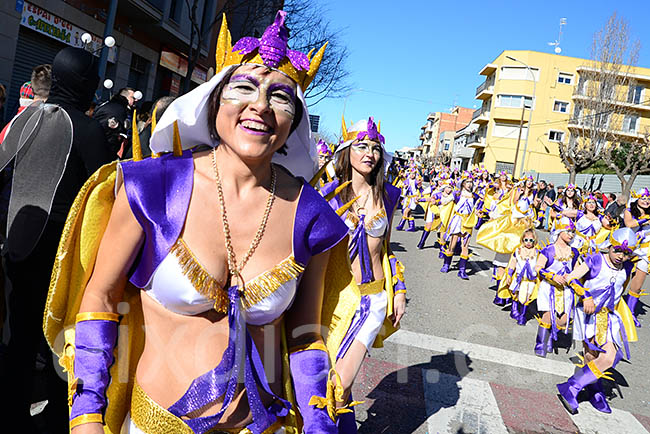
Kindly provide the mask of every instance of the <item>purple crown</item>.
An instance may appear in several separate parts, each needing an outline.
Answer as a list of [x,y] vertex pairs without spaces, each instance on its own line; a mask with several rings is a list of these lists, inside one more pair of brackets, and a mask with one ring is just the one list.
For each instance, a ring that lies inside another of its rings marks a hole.
[[289,33],[284,24],[286,17],[286,12],[281,10],[277,12],[274,22],[265,31],[260,39],[252,37],[245,37],[239,40],[233,47],[232,51],[245,55],[250,53],[257,49],[266,67],[277,68],[281,61],[286,57],[297,70],[309,70],[310,64],[309,58],[305,54],[298,51],[288,49],[287,45]]
[[327,156],[331,156],[332,155],[332,151],[331,150],[324,140],[320,139],[319,140],[316,146],[318,154],[321,155]]
[[357,135],[357,140],[363,140],[367,136],[371,140],[376,141],[382,144],[385,144],[385,140],[383,136],[378,131],[377,126],[374,121],[374,119],[371,115],[368,120],[367,127],[367,131],[360,131]]

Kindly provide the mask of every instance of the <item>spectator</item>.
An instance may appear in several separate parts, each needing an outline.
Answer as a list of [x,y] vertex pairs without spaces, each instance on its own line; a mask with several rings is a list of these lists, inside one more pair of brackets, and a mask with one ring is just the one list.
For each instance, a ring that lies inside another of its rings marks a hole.
[[[21,208],[9,223],[8,237],[3,249],[6,270],[12,289],[8,297],[10,334],[7,365],[0,382],[6,390],[12,390],[10,399],[3,408],[21,428],[21,432],[34,432],[30,410],[32,395],[33,370],[39,342],[45,342],[41,325],[53,264],[66,217],[80,188],[95,170],[112,159],[101,126],[85,115],[99,83],[97,59],[91,53],[79,48],[66,47],[57,54],[52,65],[52,84],[47,103],[58,105],[60,109],[41,111],[41,128],[36,128],[24,158],[15,163],[14,184],[10,200]],[[44,388],[47,392],[48,403],[43,413],[49,432],[68,432],[67,385],[55,371],[54,358],[48,355],[44,370]],[[5,152],[15,152],[27,120],[42,107],[33,104],[15,119],[5,139]],[[49,149],[55,150],[46,158],[37,158]],[[38,181],[43,179],[59,179],[58,184]],[[71,121],[61,117],[63,109]],[[3,155],[4,161],[11,155]]]
[[98,106],[93,113],[93,118],[97,120],[101,125],[108,143],[110,152],[114,155],[118,156],[124,153],[125,142],[129,135],[130,119],[133,106],[135,102],[134,96],[134,89],[130,88],[123,88],[108,101]]
[[[51,64],[43,64],[35,67],[32,72],[31,77],[31,81],[24,83],[20,90],[20,105],[16,116],[22,112],[27,107],[35,102],[41,102],[46,100],[49,94],[51,85]],[[0,144],[3,141],[7,131],[13,120],[13,118],[4,128],[0,134]]]
[[550,215],[550,206],[555,202],[556,198],[556,193],[554,184],[552,182],[548,183],[547,188],[543,202],[545,206],[544,229],[549,231]]
[[623,212],[625,211],[627,204],[627,197],[623,195],[618,196],[618,199],[614,193],[610,193],[610,201],[604,212],[604,214],[608,216],[612,225],[617,224],[615,223],[622,224],[623,222]]
[[[149,142],[151,135],[152,119],[150,114],[146,122],[145,126],[140,135],[140,140],[143,158],[151,156],[152,152],[149,146]],[[158,122],[167,108],[176,97],[165,96],[158,99],[153,105],[156,116],[156,122]],[[129,147],[123,158],[127,159],[133,157],[132,152],[132,147]]]

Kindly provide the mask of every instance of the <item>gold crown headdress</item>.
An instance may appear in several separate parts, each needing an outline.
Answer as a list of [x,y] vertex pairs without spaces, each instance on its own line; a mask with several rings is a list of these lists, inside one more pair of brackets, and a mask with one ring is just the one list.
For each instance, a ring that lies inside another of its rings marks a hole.
[[383,145],[385,141],[384,137],[380,134],[381,126],[381,121],[378,121],[375,125],[373,116],[368,119],[367,128],[365,131],[352,131],[348,132],[344,117],[342,115],[342,140],[343,142],[357,139],[361,140],[365,137],[368,136],[369,139],[378,141]]
[[314,78],[320,66],[325,49],[328,43],[326,42],[312,59],[313,48],[307,55],[298,51],[287,49],[288,31],[284,25],[286,17],[286,12],[278,10],[273,24],[268,27],[260,39],[249,37],[242,38],[233,47],[225,13],[223,17],[216,47],[216,73],[229,66],[245,64],[257,64],[266,66],[280,71],[292,79],[305,91]]

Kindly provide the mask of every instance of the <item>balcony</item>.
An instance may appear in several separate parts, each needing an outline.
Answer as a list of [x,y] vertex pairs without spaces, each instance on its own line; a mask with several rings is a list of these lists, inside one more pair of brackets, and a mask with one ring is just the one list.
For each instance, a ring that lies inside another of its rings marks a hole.
[[467,147],[476,149],[477,148],[485,148],[486,146],[486,139],[483,137],[477,134],[473,134],[468,137],[467,142]]
[[[522,117],[522,108],[510,107],[494,107],[492,114],[492,118],[495,120],[499,120],[509,122],[516,122],[517,124],[521,121]],[[528,119],[528,108],[526,108],[525,115],[523,121],[524,124],[526,124]]]
[[[616,105],[624,108],[636,110],[648,113],[650,113],[650,101],[646,100],[642,103],[638,104],[631,102],[620,100],[611,100],[604,103],[607,104]],[[577,91],[571,98],[575,100],[591,101],[595,101],[595,98],[584,95],[583,92]]]
[[490,110],[486,108],[481,108],[474,111],[472,119],[472,123],[475,123],[481,125],[489,122],[490,114]]
[[[612,137],[607,139],[608,140],[616,138],[622,138],[628,140],[645,140],[645,135],[637,131],[627,131],[625,130],[609,129],[608,125],[601,128],[601,134],[607,137]],[[568,124],[568,129],[575,131],[580,131],[589,130],[594,127],[589,123],[581,122],[571,119]]]
[[491,64],[487,64],[479,71],[479,75],[483,75],[488,76],[495,72],[497,69],[497,65],[493,64],[489,63]]
[[486,100],[492,97],[494,92],[494,79],[488,79],[483,83],[477,87],[475,97],[477,99]]

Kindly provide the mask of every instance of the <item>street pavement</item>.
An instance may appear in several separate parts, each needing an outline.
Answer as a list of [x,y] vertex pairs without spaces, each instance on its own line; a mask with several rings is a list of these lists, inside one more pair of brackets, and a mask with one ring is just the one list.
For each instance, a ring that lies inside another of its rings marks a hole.
[[[355,408],[360,433],[388,433],[392,434],[425,433],[646,433],[650,433],[650,378],[647,374],[647,362],[650,356],[650,317],[644,304],[638,341],[630,344],[631,360],[621,362],[611,373],[616,382],[605,381],[605,387],[613,413],[608,415],[597,412],[587,400],[581,403],[578,415],[570,416],[558,400],[555,386],[573,374],[581,346],[573,346],[570,338],[560,339],[560,348],[543,359],[535,356],[533,350],[538,322],[531,316],[526,326],[518,326],[509,316],[509,311],[492,304],[494,293],[491,271],[492,252],[477,245],[472,236],[470,281],[464,281],[457,277],[457,255],[448,274],[439,273],[442,262],[434,248],[435,234],[431,234],[424,250],[416,249],[423,223],[421,216],[416,221],[418,233],[392,231],[391,246],[397,257],[405,264],[408,307],[400,330],[388,339],[383,349],[371,349],[353,388],[353,399],[365,401]],[[539,231],[540,240],[548,239],[548,233]],[[393,222],[394,227],[401,217],[398,211]]]

